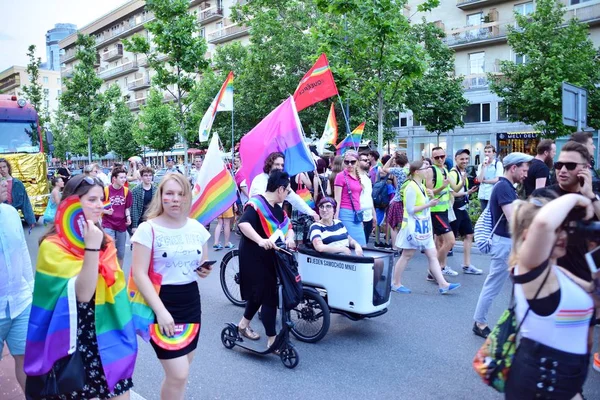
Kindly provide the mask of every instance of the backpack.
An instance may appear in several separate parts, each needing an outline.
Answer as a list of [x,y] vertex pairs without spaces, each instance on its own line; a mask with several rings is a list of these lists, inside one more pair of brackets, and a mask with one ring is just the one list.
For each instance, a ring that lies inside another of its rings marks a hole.
[[384,209],[388,207],[390,201],[390,197],[388,192],[387,182],[389,173],[384,176],[379,178],[373,187],[372,194],[373,201],[375,208],[380,209]]
[[[107,202],[109,201],[109,186],[105,186],[104,189],[104,201]],[[123,185],[124,191],[124,196],[126,199],[129,191],[128,187],[124,186]]]
[[504,215],[503,213],[492,228],[492,217],[490,208],[489,203],[479,217],[475,225],[474,230],[474,242],[482,254],[487,254],[491,251],[492,237],[494,232],[498,226]]

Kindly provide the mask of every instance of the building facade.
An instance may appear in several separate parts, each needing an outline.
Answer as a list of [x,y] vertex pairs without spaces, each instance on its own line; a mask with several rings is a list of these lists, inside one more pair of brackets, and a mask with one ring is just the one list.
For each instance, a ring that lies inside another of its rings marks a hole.
[[[38,83],[42,86],[44,97],[44,108],[50,113],[56,110],[59,103],[58,99],[62,89],[60,72],[56,71],[40,69]],[[30,80],[26,68],[21,66],[13,66],[1,72],[0,73],[0,94],[22,96],[22,87],[30,85]]]
[[[471,102],[463,118],[465,126],[440,136],[427,132],[419,122],[415,121],[411,112],[401,113],[393,129],[397,136],[399,149],[407,152],[409,159],[416,159],[430,156],[432,148],[438,145],[446,148],[448,154],[452,154],[459,149],[468,148],[472,155],[471,164],[478,164],[483,158],[483,148],[490,143],[496,146],[501,155],[513,151],[534,152],[539,138],[533,127],[517,122],[509,122],[500,97],[489,90],[487,73],[499,73],[500,60],[510,60],[519,64],[528,61],[513,51],[507,42],[507,27],[516,25],[514,13],[526,15],[532,13],[536,6],[535,1],[495,0],[448,0],[440,2],[440,6],[430,12],[422,13],[416,11],[421,0],[409,0],[405,14],[415,21],[420,21],[422,17],[438,26],[446,32],[445,42],[455,53],[455,75],[464,77],[464,95]],[[559,0],[567,6],[565,19],[576,17],[582,22],[589,25],[590,36],[596,47],[600,45],[600,0]],[[559,139],[556,144],[560,148],[567,139]]]
[[78,28],[73,24],[67,24],[61,23],[56,25],[53,29],[47,31],[46,36],[46,63],[44,63],[42,67],[47,70],[60,71],[60,52],[59,41],[76,32]]

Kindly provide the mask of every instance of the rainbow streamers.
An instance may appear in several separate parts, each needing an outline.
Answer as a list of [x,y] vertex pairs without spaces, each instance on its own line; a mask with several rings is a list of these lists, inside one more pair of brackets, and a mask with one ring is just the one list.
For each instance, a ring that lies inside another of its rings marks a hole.
[[174,335],[170,337],[165,335],[161,332],[159,324],[152,324],[150,328],[150,336],[155,343],[160,347],[166,350],[170,350],[172,351],[182,349],[191,343],[197,336],[200,330],[200,324],[196,323],[189,324],[176,324],[174,327]]

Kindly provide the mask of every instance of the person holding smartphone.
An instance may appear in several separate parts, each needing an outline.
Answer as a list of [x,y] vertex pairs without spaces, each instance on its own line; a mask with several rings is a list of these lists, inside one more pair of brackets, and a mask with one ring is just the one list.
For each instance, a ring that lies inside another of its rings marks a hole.
[[[161,182],[147,212],[147,221],[140,225],[133,236],[132,273],[134,281],[145,300],[155,313],[157,322],[163,335],[173,336],[176,324],[201,323],[201,305],[197,277],[204,278],[210,274],[211,268],[207,265],[209,232],[196,220],[188,218],[191,202],[191,190],[187,179],[180,173],[167,173]],[[167,350],[161,347],[151,339],[151,344],[165,372],[165,378],[162,383],[161,392],[161,399],[183,399],[190,367],[198,341],[199,331],[193,341],[180,350]],[[154,271],[162,277],[159,294],[155,290],[148,273],[151,261]]]

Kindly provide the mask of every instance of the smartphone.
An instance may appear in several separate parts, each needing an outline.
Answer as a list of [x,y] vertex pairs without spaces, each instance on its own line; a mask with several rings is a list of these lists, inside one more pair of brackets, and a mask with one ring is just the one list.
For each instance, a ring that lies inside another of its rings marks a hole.
[[196,268],[196,272],[197,271],[202,268],[210,270],[212,269],[212,264],[213,266],[216,262],[216,260],[205,260],[201,265]]
[[583,187],[585,183],[585,181],[583,177],[579,177],[579,181],[580,185],[581,186]]
[[585,257],[589,267],[590,271],[594,274],[598,271],[598,267],[600,264],[600,245],[593,250],[587,253],[586,253]]

